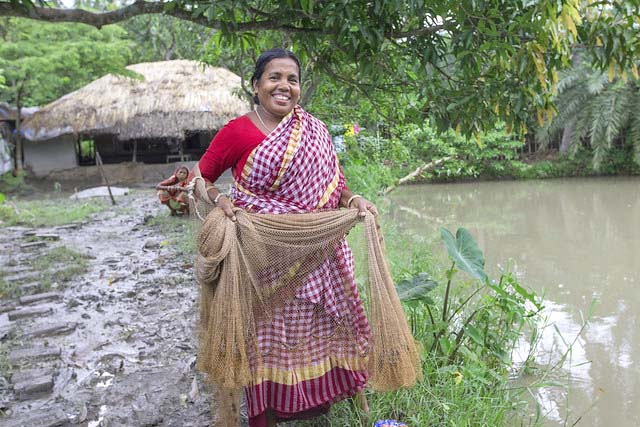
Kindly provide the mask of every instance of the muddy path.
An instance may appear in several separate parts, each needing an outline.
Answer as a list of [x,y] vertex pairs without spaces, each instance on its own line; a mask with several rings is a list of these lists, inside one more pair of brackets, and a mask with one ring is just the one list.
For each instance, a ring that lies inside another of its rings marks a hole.
[[[200,426],[212,426],[211,398],[201,375],[195,370],[197,305],[198,291],[193,274],[193,255],[167,238],[165,224],[187,233],[188,219],[169,218],[151,190],[138,190],[129,195],[118,198],[116,207],[94,215],[87,221],[63,226],[44,228],[5,227],[0,229],[0,269],[6,282],[14,283],[21,298],[4,298],[0,303],[0,333],[2,340],[0,391],[0,425],[5,426]],[[46,288],[40,285],[44,273],[34,270],[29,261],[63,246],[79,253],[86,259],[85,271],[64,282],[52,281]]]

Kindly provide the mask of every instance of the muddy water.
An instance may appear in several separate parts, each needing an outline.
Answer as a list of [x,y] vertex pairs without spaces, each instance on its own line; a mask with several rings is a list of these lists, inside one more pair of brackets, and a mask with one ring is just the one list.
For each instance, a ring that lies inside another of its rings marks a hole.
[[[485,254],[488,270],[495,272],[509,260],[521,281],[544,295],[549,326],[545,331],[537,360],[541,364],[556,363],[567,348],[566,342],[574,342],[569,357],[555,377],[570,385],[568,389],[551,387],[538,390],[535,394],[548,426],[572,425],[634,427],[640,424],[640,317],[640,178],[600,178],[522,182],[493,182],[462,184],[413,186],[397,189],[391,196],[391,214],[400,227],[415,235],[433,236],[441,225],[455,232],[458,227],[467,227],[477,239]],[[593,312],[583,332],[579,334],[593,303]]]

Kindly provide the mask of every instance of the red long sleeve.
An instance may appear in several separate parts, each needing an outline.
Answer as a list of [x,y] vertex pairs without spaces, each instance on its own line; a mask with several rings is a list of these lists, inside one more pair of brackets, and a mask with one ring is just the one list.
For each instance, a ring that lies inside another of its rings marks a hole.
[[249,118],[244,115],[227,123],[214,137],[205,153],[199,161],[199,166],[202,177],[214,183],[224,171],[230,168],[234,168],[234,175],[240,174],[247,158],[251,152],[266,136],[253,124]]

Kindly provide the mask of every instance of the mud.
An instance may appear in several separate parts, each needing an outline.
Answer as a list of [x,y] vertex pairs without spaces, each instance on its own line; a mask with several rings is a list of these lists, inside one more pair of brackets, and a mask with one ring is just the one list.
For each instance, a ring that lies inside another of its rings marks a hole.
[[[41,297],[0,301],[0,335],[2,339],[4,377],[0,379],[0,426],[39,426],[78,425],[91,427],[106,426],[210,426],[213,418],[211,397],[200,373],[195,370],[196,351],[197,287],[193,276],[192,255],[167,244],[160,228],[150,224],[149,218],[168,215],[163,206],[159,205],[152,190],[138,190],[129,195],[118,198],[118,207],[98,214],[85,222],[68,226],[33,229],[17,227],[3,228],[0,235],[0,272],[27,275],[18,282],[24,296],[55,292]],[[54,283],[50,289],[41,289],[24,262],[36,254],[45,252],[61,244],[90,258],[88,272],[65,283]],[[58,235],[59,239],[38,240],[46,244],[24,247],[37,235]]]

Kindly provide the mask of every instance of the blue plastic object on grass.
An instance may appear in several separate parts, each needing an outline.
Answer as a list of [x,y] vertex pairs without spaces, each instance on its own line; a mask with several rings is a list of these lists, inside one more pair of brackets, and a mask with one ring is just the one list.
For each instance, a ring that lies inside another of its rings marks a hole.
[[378,420],[374,425],[374,427],[409,427],[405,424],[394,420]]

